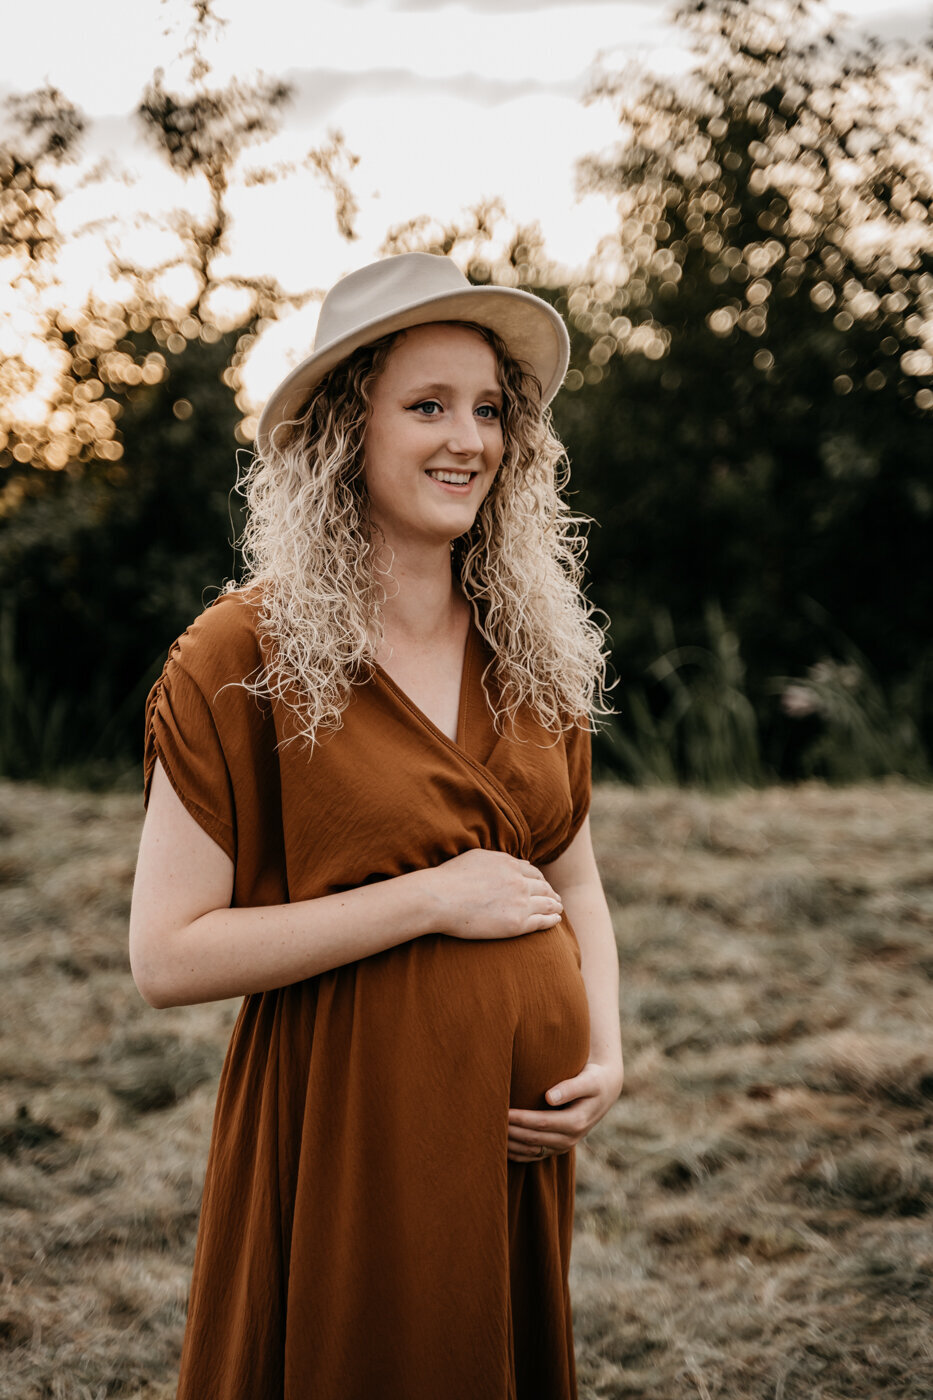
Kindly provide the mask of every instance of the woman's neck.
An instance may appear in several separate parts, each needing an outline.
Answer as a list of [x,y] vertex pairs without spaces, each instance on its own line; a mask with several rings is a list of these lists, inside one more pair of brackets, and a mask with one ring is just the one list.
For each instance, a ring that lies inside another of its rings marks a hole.
[[391,646],[393,639],[425,644],[436,638],[446,637],[468,608],[459,585],[454,579],[449,546],[442,549],[394,556],[385,547],[377,552],[377,568],[385,590],[385,600],[381,607],[384,637]]

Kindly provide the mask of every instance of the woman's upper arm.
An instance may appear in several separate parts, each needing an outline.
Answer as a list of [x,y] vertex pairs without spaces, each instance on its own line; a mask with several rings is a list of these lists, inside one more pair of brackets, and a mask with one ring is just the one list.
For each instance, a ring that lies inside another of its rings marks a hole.
[[584,884],[601,884],[591,840],[589,815],[582,823],[570,844],[556,859],[539,867],[547,880],[560,895],[572,887]]
[[159,958],[168,954],[169,936],[211,910],[229,907],[233,891],[234,868],[232,860],[191,815],[179,798],[158,759],[155,765],[137,865],[130,920],[130,958],[133,975],[142,994],[147,1000],[155,999]]

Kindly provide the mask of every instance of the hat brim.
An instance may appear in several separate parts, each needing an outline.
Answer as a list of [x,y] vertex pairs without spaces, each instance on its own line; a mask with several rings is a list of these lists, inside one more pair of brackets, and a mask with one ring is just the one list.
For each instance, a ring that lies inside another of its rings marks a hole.
[[390,333],[418,325],[450,320],[472,321],[496,331],[505,342],[511,355],[522,367],[532,370],[541,384],[543,404],[548,404],[562,384],[569,364],[570,342],[562,317],[542,298],[513,288],[481,286],[424,298],[397,312],[379,318],[311,354],[280,383],[263,408],[257,428],[256,441],[258,452],[263,453],[277,425],[294,419],[300,414],[314,386],[332,369],[355,350]]

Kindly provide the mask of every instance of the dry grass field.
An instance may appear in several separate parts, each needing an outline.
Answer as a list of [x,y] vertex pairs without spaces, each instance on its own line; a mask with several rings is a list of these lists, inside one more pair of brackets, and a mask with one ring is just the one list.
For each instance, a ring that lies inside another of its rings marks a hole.
[[[594,831],[621,948],[628,1083],[622,1099],[578,1153],[578,1203],[573,1278],[581,1399],[820,1400],[933,1397],[933,998],[933,791],[893,783],[843,791],[814,786],[726,796],[602,787],[594,798]],[[235,1007],[228,1004],[155,1013],[139,1000],[126,965],[126,924],[141,809],[135,795],[85,795],[0,783],[0,1400],[94,1400],[107,1396],[168,1400],[172,1394],[216,1079]]]

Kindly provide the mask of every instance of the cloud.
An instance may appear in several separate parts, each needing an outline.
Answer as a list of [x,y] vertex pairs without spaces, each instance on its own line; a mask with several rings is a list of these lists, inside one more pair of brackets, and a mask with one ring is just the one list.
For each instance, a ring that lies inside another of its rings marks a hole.
[[[596,0],[380,0],[341,0],[343,7],[349,9],[378,9],[384,11],[438,14],[455,7],[496,15],[509,14],[538,14],[543,11],[560,9],[572,12],[584,6],[591,9],[645,8],[649,5],[668,16],[673,10],[673,0]],[[868,4],[861,0],[849,5],[842,0],[841,10],[847,10],[857,28],[883,39],[903,38],[914,41],[929,36],[933,24],[927,0],[916,0],[894,9]]]
[[929,36],[933,25],[930,12],[926,9],[922,10],[902,8],[861,13],[855,20],[856,26],[864,32],[872,34],[882,39],[904,39],[916,41]]
[[290,125],[296,116],[301,124],[320,124],[340,105],[355,98],[384,98],[389,102],[400,99],[431,97],[461,99],[485,107],[492,107],[527,96],[553,96],[580,99],[584,83],[578,81],[544,82],[529,78],[506,80],[487,78],[473,74],[434,78],[407,70],[385,68],[358,73],[338,72],[328,69],[292,69],[282,76],[295,87],[294,101],[290,106]]

